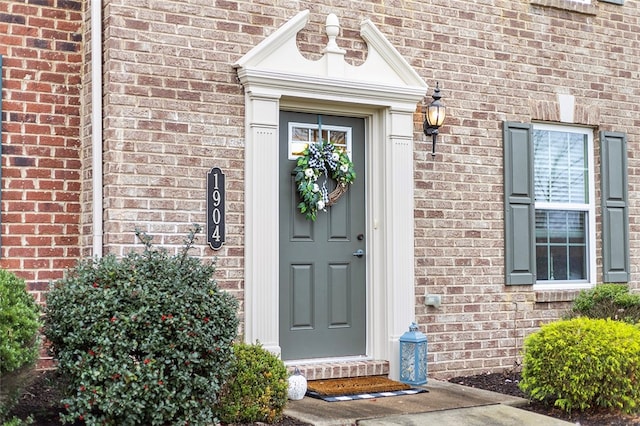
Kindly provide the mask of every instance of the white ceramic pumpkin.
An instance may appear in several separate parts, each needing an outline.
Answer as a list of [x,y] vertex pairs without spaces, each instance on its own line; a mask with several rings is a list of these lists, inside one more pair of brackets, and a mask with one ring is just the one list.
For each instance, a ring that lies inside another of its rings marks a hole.
[[305,396],[307,389],[307,382],[306,378],[302,375],[297,367],[296,367],[293,375],[290,376],[288,380],[288,398],[292,400],[301,400]]

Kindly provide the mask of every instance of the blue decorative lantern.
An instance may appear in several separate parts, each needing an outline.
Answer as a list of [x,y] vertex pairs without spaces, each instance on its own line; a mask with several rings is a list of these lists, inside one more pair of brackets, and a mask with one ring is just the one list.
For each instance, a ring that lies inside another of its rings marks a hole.
[[400,381],[407,384],[414,385],[422,385],[427,383],[427,337],[419,331],[417,324],[414,322],[409,326],[409,331],[404,333],[400,338]]

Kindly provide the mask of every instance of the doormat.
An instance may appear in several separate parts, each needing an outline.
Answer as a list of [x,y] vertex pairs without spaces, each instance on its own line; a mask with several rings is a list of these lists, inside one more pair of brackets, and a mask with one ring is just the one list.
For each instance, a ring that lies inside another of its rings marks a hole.
[[307,396],[323,400],[329,402],[347,401],[416,394],[429,391],[423,388],[413,388],[406,384],[391,380],[385,377],[379,376],[370,376],[366,377],[346,378],[339,379],[319,380],[308,381],[308,385]]

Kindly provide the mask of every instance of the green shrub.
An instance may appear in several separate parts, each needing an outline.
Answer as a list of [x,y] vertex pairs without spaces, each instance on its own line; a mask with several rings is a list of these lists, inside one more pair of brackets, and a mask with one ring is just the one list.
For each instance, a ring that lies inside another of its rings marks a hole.
[[584,410],[597,407],[631,412],[640,408],[640,331],[637,327],[623,322],[606,319],[578,318],[554,322],[543,326],[539,331],[530,335],[525,339],[522,378],[519,387],[533,399],[551,402],[568,412],[573,409]]
[[31,377],[30,371],[37,357],[39,348],[38,331],[41,325],[40,320],[40,310],[33,297],[27,293],[24,281],[12,273],[0,269],[0,423],[2,421],[15,402],[21,390]]
[[234,349],[234,359],[231,369],[231,375],[224,387],[216,408],[219,418],[226,423],[242,423],[263,422],[272,423],[280,420],[288,397],[288,375],[285,365],[279,358],[263,348],[259,345],[235,344]]
[[33,297],[27,293],[24,280],[5,270],[0,269],[0,375],[14,370],[26,364],[32,363],[36,358],[38,353],[37,334],[40,327],[39,315],[40,311]]
[[570,316],[585,316],[591,318],[609,318],[632,323],[640,322],[640,294],[630,294],[627,286],[622,284],[601,284],[591,289],[581,291],[573,304]]
[[237,331],[237,299],[219,289],[213,278],[215,266],[188,255],[200,227],[196,226],[190,233],[181,252],[171,257],[165,250],[152,247],[150,237],[137,231],[136,235],[145,244],[143,253],[132,252],[121,259],[109,255],[97,260],[83,260],[62,279],[53,285],[47,299],[45,330],[61,372],[67,378],[66,398],[62,401],[68,412],[61,418],[66,422],[81,420],[87,424],[142,425],[182,424],[199,425],[214,423],[215,416],[212,408],[228,373],[232,355],[232,343]]
[[1,426],[25,426],[32,425],[34,421],[32,417],[30,416],[25,420],[23,420],[15,416],[1,424],[3,425]]

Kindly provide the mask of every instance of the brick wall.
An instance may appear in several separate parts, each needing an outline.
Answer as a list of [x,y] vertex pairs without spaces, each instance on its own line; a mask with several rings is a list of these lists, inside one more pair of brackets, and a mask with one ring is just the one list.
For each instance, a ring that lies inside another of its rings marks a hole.
[[[298,36],[299,49],[310,59],[318,59],[325,44],[324,20],[330,11],[339,15],[342,31],[339,42],[355,66],[366,60],[366,47],[358,33],[361,20],[371,19],[431,86],[439,80],[449,112],[435,161],[428,153],[430,144],[420,132],[422,118],[418,107],[415,119],[416,315],[430,339],[430,372],[437,377],[499,369],[517,364],[524,337],[541,323],[558,317],[569,305],[572,292],[534,293],[530,287],[505,287],[504,282],[502,120],[558,122],[557,93],[576,96],[576,124],[627,132],[634,147],[638,104],[635,97],[638,49],[623,40],[637,40],[638,11],[635,4],[619,6],[595,2],[590,8],[565,2],[492,2],[401,2],[393,5],[359,1],[293,2],[219,2],[211,6],[187,2],[164,2],[162,8],[143,10],[125,1],[111,2],[107,60],[110,71],[107,132],[109,168],[106,196],[114,196],[107,220],[110,246],[119,251],[132,243],[132,224],[145,223],[151,233],[165,235],[166,243],[190,221],[201,221],[204,208],[204,175],[209,167],[218,166],[230,171],[228,243],[220,253],[220,282],[242,296],[242,222],[243,94],[231,65],[300,10],[311,9],[310,23]],[[424,294],[442,294],[442,308],[424,307]],[[638,237],[636,219],[632,218],[633,234]],[[213,255],[203,248],[202,255]]]
[[105,121],[105,244],[109,252],[121,254],[135,246],[134,228],[139,227],[154,236],[154,242],[167,247],[179,247],[191,223],[204,223],[206,219],[206,174],[213,167],[220,167],[226,175],[226,241],[221,250],[214,252],[204,245],[205,237],[201,235],[200,256],[218,259],[217,279],[221,287],[233,292],[242,300],[243,258],[244,165],[243,94],[231,65],[242,53],[264,36],[265,24],[280,26],[288,12],[283,8],[271,18],[277,8],[264,7],[267,13],[257,17],[239,9],[236,2],[218,2],[208,5],[192,2],[163,2],[152,10],[141,8],[125,0],[111,2],[105,13],[110,26],[105,35],[106,78]]
[[[626,3],[622,7],[595,1],[591,8],[576,7],[568,2],[452,2],[447,9],[438,9],[424,20],[431,22],[431,33],[417,36],[428,41],[424,55],[428,67],[423,74],[427,81],[440,80],[449,113],[436,160],[432,161],[426,153],[431,145],[417,135],[416,172],[416,237],[417,313],[430,338],[430,373],[437,377],[450,377],[460,371],[469,374],[509,367],[519,363],[523,338],[542,323],[558,318],[569,306],[575,292],[533,292],[530,286],[505,287],[504,282],[502,120],[559,122],[558,94],[572,94],[576,100],[574,124],[592,126],[595,130],[616,130],[628,133],[629,142],[632,260],[638,252],[638,217],[633,213],[638,202],[637,148],[638,92],[638,27],[640,12],[635,4]],[[427,293],[441,294],[442,308],[422,307],[422,295]],[[600,210],[598,206],[597,252],[600,256]],[[632,265],[632,287],[637,287],[637,265]],[[600,196],[600,179],[596,174],[596,206]],[[599,170],[599,145],[596,140],[595,169]],[[598,281],[602,280],[601,261],[598,257]],[[402,27],[412,27],[407,21]]]
[[0,52],[3,56],[2,175],[2,241],[0,267],[11,270],[27,280],[29,289],[40,302],[50,280],[60,278],[66,268],[74,264],[79,255],[80,213],[79,195],[81,190],[79,125],[80,121],[80,71],[82,67],[81,1],[46,0],[31,4],[27,2],[6,0],[0,3]]
[[[208,259],[218,255],[218,281],[243,300],[244,95],[231,65],[300,10],[311,10],[310,22],[298,36],[298,45],[306,57],[318,59],[325,44],[324,20],[331,11],[339,16],[342,30],[338,42],[354,65],[366,59],[365,45],[359,35],[360,21],[370,18],[430,86],[439,80],[449,115],[440,135],[437,158],[430,158],[430,143],[421,132],[421,106],[417,106],[415,117],[415,191],[416,317],[429,339],[430,376],[439,378],[504,369],[519,363],[523,338],[542,323],[558,317],[568,307],[574,292],[534,292],[530,286],[504,286],[502,121],[559,121],[557,94],[572,94],[576,101],[575,124],[628,133],[632,260],[640,251],[640,229],[636,212],[640,193],[637,158],[640,81],[638,77],[640,12],[635,1],[621,6],[596,1],[589,8],[566,1],[419,1],[385,2],[329,0],[323,2],[282,0],[264,1],[158,1],[151,9],[127,0],[105,1],[104,159],[105,163],[105,251],[121,254],[135,246],[134,228],[138,226],[156,237],[156,243],[178,247],[190,222],[204,223],[206,171],[216,166],[227,172],[227,242],[219,253],[200,245],[199,254]],[[87,151],[79,152],[79,78],[81,65],[79,27],[82,22],[77,2],[60,2],[37,7],[15,2],[0,3],[0,33],[10,35],[0,48],[5,56],[3,138],[3,266],[20,272],[34,289],[59,275],[85,242],[80,240],[80,200],[80,181],[91,178],[87,168],[80,175],[80,160],[87,161]],[[441,308],[424,307],[424,294],[441,294]],[[632,264],[632,287],[637,287],[638,267]],[[84,125],[81,136],[86,147],[90,128]]]

